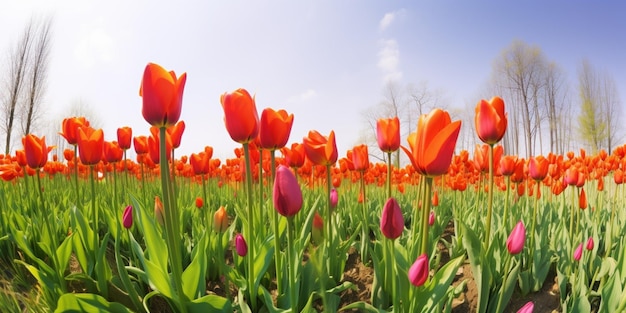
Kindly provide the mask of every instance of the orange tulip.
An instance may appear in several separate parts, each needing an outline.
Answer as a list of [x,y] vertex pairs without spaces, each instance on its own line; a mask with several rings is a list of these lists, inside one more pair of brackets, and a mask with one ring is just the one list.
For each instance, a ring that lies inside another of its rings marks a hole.
[[180,121],[173,126],[167,128],[167,133],[169,136],[171,140],[172,147],[175,149],[179,148],[181,143],[182,135],[184,131],[186,126],[184,121]]
[[231,138],[236,142],[243,144],[252,141],[257,137],[259,129],[259,119],[254,98],[244,89],[240,88],[230,93],[223,93],[220,99],[225,115],[224,119],[226,128]]
[[118,162],[122,160],[123,155],[123,151],[115,140],[111,142],[105,141],[104,143],[103,150],[104,160],[105,158],[107,162],[112,163]]
[[0,178],[5,181],[10,181],[19,176],[19,173],[20,167],[13,163],[7,163],[9,164],[4,164],[0,165]]
[[397,116],[395,117],[386,119],[382,118],[377,120],[377,130],[376,132],[378,145],[381,150],[388,153],[393,152],[399,149],[400,145],[400,129],[399,120]]
[[228,216],[226,211],[224,207],[222,205],[214,214],[214,222],[213,226],[214,230],[218,233],[223,233],[228,227]]
[[410,150],[404,147],[401,147],[409,157],[415,170],[422,175],[431,176],[435,176],[442,175],[446,173],[451,162],[461,125],[461,121],[451,122],[448,112],[439,109],[435,109],[427,115],[425,114],[419,117],[417,132],[410,133],[408,140],[410,146]]
[[89,127],[89,122],[83,117],[73,117],[69,118],[65,118],[62,123],[62,130],[59,134],[65,138],[70,145],[76,145],[78,141],[78,128],[83,127]]
[[581,190],[579,196],[579,208],[583,210],[584,210],[587,208],[588,204],[586,194],[584,188],[581,188]]
[[542,156],[534,157],[530,159],[528,168],[529,170],[529,176],[533,179],[537,181],[541,181],[547,176],[549,165],[548,159]]
[[25,151],[23,150],[16,150],[16,161],[20,167],[25,167],[28,163],[26,157]]
[[317,165],[332,165],[337,161],[338,155],[336,144],[334,131],[331,131],[328,137],[323,136],[317,131],[313,130],[308,133],[308,136],[303,139],[303,143],[306,155],[311,161],[313,163]]
[[210,167],[210,160],[211,156],[204,152],[200,152],[199,154],[192,153],[189,160],[190,164],[195,175],[203,175],[209,173]]
[[259,133],[260,147],[264,149],[274,150],[283,148],[287,143],[292,128],[294,115],[293,114],[289,114],[284,110],[276,111],[270,108],[267,108],[263,110],[260,121]]
[[103,156],[104,142],[103,132],[102,129],[95,130],[89,127],[80,127],[79,130],[79,137],[78,144],[79,156],[82,163],[86,165],[94,165],[100,162]]
[[515,171],[517,158],[516,156],[506,155],[508,156],[503,156],[500,161],[500,171],[503,176],[512,176]]
[[148,141],[148,137],[146,136],[135,136],[137,137],[133,137],[133,145],[136,153],[139,155],[145,154],[149,152]]
[[364,144],[362,144],[354,147],[352,151],[351,159],[354,167],[354,170],[359,171],[364,171],[368,169],[369,165],[368,150],[368,146]]
[[181,114],[183,93],[186,80],[186,72],[177,78],[174,71],[167,72],[163,67],[153,63],[149,63],[145,68],[141,84],[139,93],[143,100],[142,113],[143,117],[150,125],[160,127],[168,127],[174,125],[179,119]]
[[48,152],[54,147],[47,147],[45,141],[45,136],[40,138],[31,134],[27,134],[22,140],[27,163],[28,166],[34,169],[42,168],[46,164],[48,160]]
[[125,150],[130,149],[131,145],[132,133],[132,128],[128,127],[122,127],[117,129],[117,134],[118,144],[121,149]]
[[475,125],[478,136],[485,144],[493,145],[501,140],[506,130],[508,113],[505,113],[504,102],[500,97],[493,97],[490,101],[482,100],[479,102],[475,109]]
[[304,145],[298,143],[294,143],[291,145],[291,149],[286,147],[282,148],[281,151],[288,165],[292,167],[298,168],[304,165],[305,158],[305,154]]

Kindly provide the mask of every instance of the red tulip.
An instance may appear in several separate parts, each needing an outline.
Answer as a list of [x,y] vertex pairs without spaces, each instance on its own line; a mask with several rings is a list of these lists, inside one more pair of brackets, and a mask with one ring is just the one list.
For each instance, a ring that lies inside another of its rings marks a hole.
[[548,173],[549,165],[548,159],[542,156],[534,157],[530,159],[528,168],[529,170],[529,176],[533,179],[537,181],[541,181],[546,177]]
[[204,203],[203,198],[199,197],[196,197],[195,201],[195,205],[198,209],[202,208]]
[[588,206],[588,204],[586,194],[584,188],[581,188],[581,191],[579,195],[579,208],[583,210],[585,210]]
[[503,156],[500,160],[500,171],[503,176],[510,176],[514,173],[516,168],[517,158],[516,156],[506,155],[508,156]]
[[238,89],[233,92],[222,94],[220,99],[225,116],[224,120],[226,128],[229,134],[234,141],[242,144],[252,141],[257,137],[259,129],[259,119],[254,98],[244,89]]
[[322,136],[318,131],[310,131],[307,137],[304,138],[303,143],[307,157],[311,160],[311,162],[317,165],[332,165],[337,161],[338,155],[334,131],[331,131],[328,137]]
[[78,141],[78,128],[83,127],[89,127],[89,122],[83,117],[73,117],[69,118],[65,118],[62,123],[62,130],[59,134],[65,138],[70,145],[76,145]]
[[395,151],[399,149],[400,145],[400,129],[399,120],[397,116],[393,118],[384,119],[382,118],[377,120],[377,130],[376,132],[378,145],[380,149],[384,152],[390,153]]
[[482,100],[479,102],[475,109],[475,125],[478,136],[485,144],[493,145],[501,140],[505,133],[507,125],[507,120],[508,114],[505,113],[504,102],[500,97],[493,97],[490,101]]
[[132,128],[128,127],[122,127],[117,129],[117,139],[119,147],[124,150],[130,149],[131,145],[132,133]]
[[210,157],[207,153],[203,152],[201,152],[198,154],[192,153],[190,156],[189,161],[193,171],[195,175],[201,175],[208,174],[210,170]]
[[408,139],[410,150],[404,147],[402,147],[409,157],[415,170],[422,175],[431,176],[438,176],[447,173],[454,151],[461,125],[461,121],[451,122],[449,114],[445,111],[436,108],[427,115],[423,115],[419,117],[417,132],[411,133]]
[[588,242],[587,240],[586,248],[588,251],[593,250],[594,246],[594,242],[593,237],[589,237]]
[[126,207],[123,213],[122,222],[123,220],[123,227],[127,229],[129,229],[132,227],[133,221],[133,207],[130,205]]
[[167,133],[169,136],[171,140],[172,147],[175,149],[179,148],[181,143],[182,136],[184,132],[186,126],[184,121],[179,121],[174,125],[167,128]]
[[426,253],[420,255],[409,269],[408,274],[409,281],[415,286],[418,287],[422,286],[426,281],[429,275],[429,262],[428,257]]
[[139,155],[145,154],[149,152],[148,141],[148,137],[146,136],[136,136],[138,137],[133,137],[133,145],[136,153]]
[[104,138],[102,129],[95,130],[90,127],[80,127],[79,130],[79,135],[78,146],[79,156],[83,164],[88,165],[94,165],[100,162],[102,158],[103,154],[104,144]]
[[368,148],[366,144],[362,144],[354,147],[352,151],[351,160],[354,166],[354,170],[359,171],[364,171],[368,169],[369,165],[369,161]]
[[112,142],[105,141],[103,147],[103,154],[106,161],[110,163],[113,163],[121,161],[123,157],[123,150],[121,149],[116,141],[112,141]]
[[144,118],[150,125],[160,127],[168,127],[174,125],[179,119],[181,114],[183,93],[186,80],[186,72],[177,78],[174,71],[167,72],[163,67],[153,63],[149,63],[145,68],[141,84],[139,93],[142,98],[142,114]]
[[242,234],[238,233],[235,237],[235,246],[237,254],[242,257],[246,257],[248,249],[247,244]]
[[276,111],[270,108],[267,108],[263,110],[260,121],[259,133],[260,147],[264,149],[274,150],[283,148],[287,143],[292,128],[294,115],[293,114],[289,114],[284,110]]
[[291,149],[286,147],[282,148],[281,151],[288,165],[291,167],[299,168],[303,166],[305,161],[305,152],[304,145],[298,143],[294,143],[291,145]]
[[315,243],[321,243],[323,239],[323,231],[324,223],[323,219],[316,210],[313,220],[312,227],[312,236]]
[[428,225],[431,226],[433,226],[435,222],[436,216],[435,217],[435,212],[433,211],[431,211],[429,215],[428,221]]
[[32,134],[28,134],[23,138],[22,142],[24,147],[24,151],[27,165],[33,169],[38,169],[43,167],[47,163],[48,159],[48,154],[52,147],[47,147],[45,141],[45,136],[40,138]]
[[519,221],[514,228],[510,234],[506,241],[507,248],[510,254],[514,255],[522,252],[524,245],[526,237],[526,231],[523,222]]
[[303,203],[302,192],[295,176],[288,167],[281,165],[276,169],[276,174],[273,191],[273,198],[274,206],[278,213],[286,217],[292,217],[300,211]]
[[404,229],[404,219],[399,205],[395,198],[389,198],[386,202],[383,208],[382,213],[380,224],[380,229],[383,234],[388,238],[393,240],[398,238],[402,233]]

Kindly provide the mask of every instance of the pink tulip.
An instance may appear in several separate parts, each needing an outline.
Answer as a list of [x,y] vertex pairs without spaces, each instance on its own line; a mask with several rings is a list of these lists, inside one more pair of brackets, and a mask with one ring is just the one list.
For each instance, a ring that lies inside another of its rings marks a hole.
[[409,281],[416,287],[422,286],[426,281],[429,275],[429,262],[428,257],[426,253],[420,255],[409,269],[408,274]]
[[394,198],[389,198],[383,207],[380,225],[381,232],[389,239],[395,239],[399,237],[404,229],[404,221],[403,217],[402,212],[398,203]]
[[333,209],[337,206],[338,202],[338,193],[336,189],[334,188],[332,188],[330,194],[330,204]]
[[428,222],[429,226],[433,226],[435,222],[435,212],[433,211],[431,211],[429,215],[429,217]]
[[124,228],[128,229],[132,227],[133,221],[133,207],[130,205],[125,208],[122,219]]
[[507,239],[506,243],[509,253],[513,255],[518,254],[523,250],[526,235],[526,231],[523,222],[519,221],[516,225]]
[[583,250],[583,245],[581,242],[575,250],[573,256],[575,261],[579,261],[581,259]]
[[286,217],[292,217],[300,211],[303,203],[302,192],[295,176],[287,166],[281,165],[277,169],[274,185],[273,194],[273,200],[275,208],[278,213]]
[[518,313],[532,313],[534,309],[534,303],[531,301],[530,301],[527,303],[516,312]]
[[247,244],[242,234],[238,233],[235,237],[235,246],[237,254],[242,257],[246,257],[248,249]]

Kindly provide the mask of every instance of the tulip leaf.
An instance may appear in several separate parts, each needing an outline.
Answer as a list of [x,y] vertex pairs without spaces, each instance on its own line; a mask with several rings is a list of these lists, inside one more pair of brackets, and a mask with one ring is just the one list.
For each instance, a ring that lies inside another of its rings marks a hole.
[[[195,255],[189,266],[184,271],[182,275],[183,290],[188,299],[196,299],[204,289],[205,281],[205,274],[207,265],[206,258],[206,253],[203,252],[206,250],[206,232],[194,248]],[[200,250],[203,253],[199,253]]]
[[232,305],[228,299],[215,295],[207,295],[200,298],[194,300],[187,303],[188,312],[193,313],[199,313],[222,312],[233,312]]
[[95,294],[79,294],[67,293],[60,297],[57,303],[57,308],[54,312],[69,312],[73,313],[84,312],[93,312],[130,313],[132,311],[119,303],[113,302],[109,302],[104,298]]

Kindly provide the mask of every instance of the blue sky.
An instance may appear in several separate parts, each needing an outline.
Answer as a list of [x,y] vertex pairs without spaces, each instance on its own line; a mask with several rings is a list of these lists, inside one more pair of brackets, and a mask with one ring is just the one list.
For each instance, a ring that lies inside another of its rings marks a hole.
[[[135,135],[148,134],[148,126],[141,116],[141,102],[138,91],[144,67],[149,62],[155,62],[170,70],[188,75],[181,118],[185,120],[187,127],[182,141],[181,154],[201,151],[205,145],[214,146],[216,158],[232,157],[235,144],[225,130],[219,97],[222,93],[242,87],[255,94],[259,113],[264,107],[282,108],[296,115],[290,142],[300,142],[309,130],[318,130],[324,135],[335,129],[340,155],[357,143],[364,124],[361,112],[381,102],[386,81],[392,79],[401,84],[427,82],[430,88],[441,91],[447,107],[473,108],[491,74],[492,62],[516,39],[540,47],[548,59],[555,61],[564,69],[573,89],[578,65],[585,57],[597,68],[608,72],[615,80],[621,99],[626,95],[626,6],[616,1],[519,1],[515,2],[477,1],[172,1],[40,1],[26,0],[0,3],[0,53],[7,53],[31,16],[51,15],[54,19],[54,42],[49,73],[49,86],[44,105],[48,124],[56,123],[69,112],[72,102],[81,101],[97,114],[108,140],[114,140],[117,127],[132,126]],[[6,62],[1,62],[0,69],[6,72]]]

